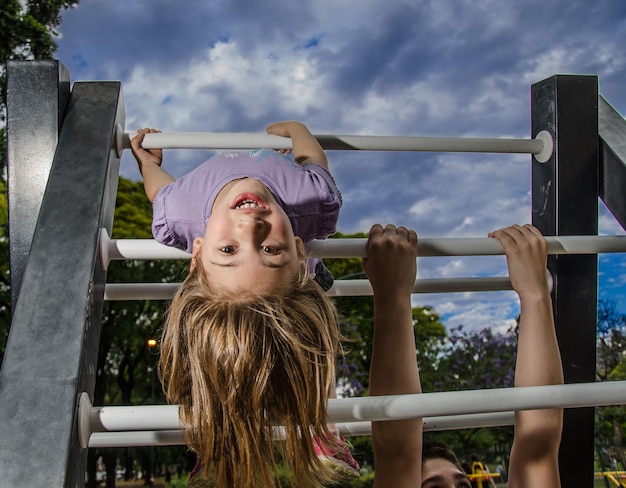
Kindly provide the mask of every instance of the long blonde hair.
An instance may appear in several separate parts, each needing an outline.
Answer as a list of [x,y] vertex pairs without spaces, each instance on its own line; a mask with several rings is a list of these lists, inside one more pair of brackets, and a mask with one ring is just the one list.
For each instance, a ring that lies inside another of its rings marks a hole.
[[[316,457],[312,437],[332,450],[339,448],[337,439],[328,431],[326,404],[335,381],[335,362],[340,352],[342,338],[334,305],[318,284],[304,272],[288,291],[267,296],[231,294],[212,288],[199,262],[178,290],[169,308],[162,337],[159,371],[168,402],[180,404],[180,417],[186,428],[186,443],[196,451],[206,473],[210,468],[218,487],[275,486],[274,477],[278,461],[275,448],[294,475],[293,484],[299,487],[334,481],[336,474]],[[273,441],[273,426],[284,426],[284,441]]]

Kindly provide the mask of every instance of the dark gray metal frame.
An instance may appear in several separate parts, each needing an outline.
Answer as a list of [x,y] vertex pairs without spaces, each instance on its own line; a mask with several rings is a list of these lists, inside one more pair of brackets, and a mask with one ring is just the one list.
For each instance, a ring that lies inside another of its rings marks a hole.
[[[56,61],[8,63],[9,204],[11,232],[11,269],[16,298],[12,325],[0,377],[0,487],[83,487],[87,451],[79,446],[76,423],[78,395],[83,391],[93,394],[105,279],[98,257],[99,228],[111,230],[120,161],[115,149],[115,127],[125,125],[120,83],[114,82],[76,83],[70,95],[67,71]],[[598,195],[624,227],[626,207],[623,190],[626,186],[626,122],[598,94],[597,76],[556,75],[532,86],[532,136],[545,129],[555,137],[555,152],[549,161],[542,164],[532,160],[532,195],[533,223],[546,235],[597,235]],[[553,298],[556,324],[567,383],[594,381],[597,301],[597,256],[551,255],[548,265],[554,277]],[[594,408],[567,410],[560,455],[562,486],[593,486]]]
[[[8,180],[11,191],[9,202],[9,231],[12,310],[14,310],[36,223],[57,144],[62,120],[68,103],[70,92],[70,84],[69,73],[61,63],[46,61],[35,61],[28,63],[8,61],[7,80],[7,102],[9,106],[7,125],[7,158],[11,163],[8,167]],[[27,103],[19,103],[27,96]]]
[[600,185],[600,196],[604,203],[622,227],[626,229],[626,120],[600,95],[598,109],[600,144],[600,173],[599,177]]
[[[533,85],[531,90],[532,106],[532,137],[542,130],[548,130],[554,137],[555,146],[553,155],[547,163],[538,163],[533,157],[532,172],[532,221],[546,235],[593,235],[598,233],[599,158],[598,143],[598,81],[596,76],[557,75]],[[547,265],[554,279],[552,295],[557,334],[561,351],[566,383],[595,382],[595,364],[597,309],[597,255],[551,255]],[[564,417],[564,428],[560,452],[561,478],[562,486],[593,486],[594,461],[594,408],[566,409]]]
[[[19,210],[29,222],[36,221],[31,244],[27,237],[11,246],[11,260],[16,259],[21,285],[14,309],[11,328],[0,376],[0,487],[84,487],[87,450],[80,447],[76,425],[78,397],[83,390],[93,396],[106,273],[100,265],[98,248],[99,228],[111,230],[119,173],[119,159],[115,147],[115,126],[124,126],[124,112],[120,82],[75,83],[69,96],[65,116],[56,120],[51,114],[55,107],[46,107],[46,117],[39,118],[39,89],[51,96],[64,90],[65,77],[42,76],[42,72],[65,72],[56,61],[41,62],[10,62],[7,68],[10,80],[42,79],[42,84],[25,82],[18,90],[15,84],[8,97],[10,150],[8,163],[13,177],[9,183],[9,199],[23,203],[26,207]],[[30,165],[42,165],[42,174],[49,167],[49,176],[39,208],[37,198],[21,199],[21,192],[28,192],[28,177],[16,176],[23,171],[31,173]],[[25,147],[29,144],[46,146],[42,158],[19,154],[18,146]],[[53,160],[49,166],[49,144],[37,140],[40,136],[47,141],[56,131],[59,135]],[[20,125],[12,114],[29,114],[30,122]],[[20,222],[13,214],[10,225],[19,226]],[[20,263],[26,255],[27,259],[23,271]]]

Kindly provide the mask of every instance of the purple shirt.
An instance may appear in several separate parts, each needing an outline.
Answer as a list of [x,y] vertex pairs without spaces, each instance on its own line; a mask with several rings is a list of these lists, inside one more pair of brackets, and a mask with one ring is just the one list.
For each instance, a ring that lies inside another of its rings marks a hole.
[[248,177],[259,180],[270,190],[291,221],[294,233],[306,243],[314,239],[324,239],[335,232],[339,212],[342,202],[341,195],[328,171],[317,164],[298,165],[295,161],[272,150],[263,150],[228,152],[217,154],[192,171],[160,189],[153,203],[153,217],[152,230],[154,238],[161,243],[191,252],[194,238],[203,237],[215,198],[221,189],[232,180]]

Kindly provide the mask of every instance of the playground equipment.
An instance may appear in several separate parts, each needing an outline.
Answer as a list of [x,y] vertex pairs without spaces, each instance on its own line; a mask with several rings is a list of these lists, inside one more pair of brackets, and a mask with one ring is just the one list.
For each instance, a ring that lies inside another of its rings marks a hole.
[[[138,443],[155,444],[163,437],[175,438],[177,427],[169,410],[167,423],[156,418],[143,427],[130,415],[131,425],[117,431],[95,432],[108,428],[102,419],[106,408],[91,407],[103,302],[115,292],[105,281],[108,259],[132,259],[121,250],[128,243],[107,241],[112,225],[121,151],[125,147],[123,99],[120,82],[77,82],[70,88],[68,71],[57,61],[8,61],[7,68],[9,211],[13,317],[10,336],[0,374],[0,487],[31,486],[83,486],[88,445],[122,445],[101,435],[131,433]],[[532,153],[532,221],[546,236],[555,236],[547,267],[553,279],[554,314],[567,384],[537,393],[534,401],[530,390],[504,391],[509,401],[503,414],[471,416],[477,412],[497,412],[486,407],[496,404],[483,389],[474,407],[445,412],[446,420],[441,420],[443,404],[467,405],[475,392],[453,392],[464,396],[464,402],[447,402],[444,396],[435,397],[429,411],[424,407],[430,396],[334,400],[330,408],[332,418],[354,432],[366,430],[376,402],[384,402],[390,419],[427,415],[426,425],[455,427],[511,423],[510,410],[545,407],[546,398],[559,398],[552,406],[578,407],[566,410],[561,454],[562,486],[594,486],[594,405],[626,404],[626,389],[623,382],[594,384],[597,295],[597,253],[625,251],[623,240],[598,238],[598,196],[622,226],[626,228],[626,122],[599,93],[596,76],[557,75],[531,85],[532,139],[518,141],[405,138],[387,140],[385,150],[408,150],[395,144],[414,144],[410,150],[487,151]],[[366,142],[345,136],[326,136],[327,148],[350,150],[381,148],[382,139]],[[567,248],[578,240],[585,241],[586,251]],[[152,407],[143,407],[141,418],[152,418]],[[357,242],[347,255],[360,256]],[[467,253],[465,242],[457,250],[440,252]],[[611,251],[602,247],[608,241],[616,243]],[[321,249],[323,257],[340,251]],[[480,254],[490,246],[479,242]],[[448,283],[440,291],[452,291]],[[133,431],[143,431],[142,440]],[[431,242],[433,249],[442,244]]]

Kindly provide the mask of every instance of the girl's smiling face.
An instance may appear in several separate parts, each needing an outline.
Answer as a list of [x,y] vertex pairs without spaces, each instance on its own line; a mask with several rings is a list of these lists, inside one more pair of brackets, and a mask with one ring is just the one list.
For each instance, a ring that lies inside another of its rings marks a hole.
[[260,181],[250,178],[246,178],[233,181],[224,187],[216,198],[207,225],[204,237],[194,239],[192,257],[199,256],[206,273],[212,282],[230,291],[243,291],[263,294],[291,285],[297,277],[305,256],[304,245],[301,239],[295,236],[290,220],[269,189]]

